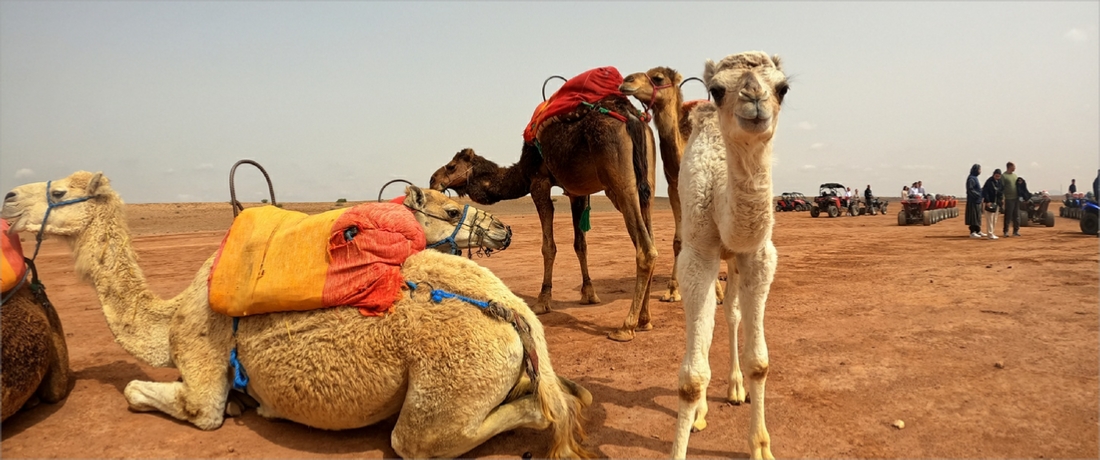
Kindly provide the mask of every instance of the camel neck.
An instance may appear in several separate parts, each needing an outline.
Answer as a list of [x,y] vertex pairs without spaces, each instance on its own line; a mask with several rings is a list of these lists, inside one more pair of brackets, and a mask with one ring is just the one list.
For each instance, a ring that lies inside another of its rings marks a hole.
[[92,283],[96,291],[109,327],[118,343],[131,354],[150,365],[160,367],[171,366],[168,338],[170,319],[175,311],[172,307],[149,290],[144,276],[139,266],[122,209],[124,203],[116,196],[106,196],[101,198],[105,203],[88,204],[93,215],[84,231],[67,239],[73,251],[78,275]]
[[534,146],[525,144],[520,161],[508,167],[500,167],[491,161],[481,158],[481,164],[474,167],[474,173],[467,182],[467,195],[476,203],[489,205],[500,201],[519,198],[529,194],[532,177],[537,172],[542,160],[541,155]]
[[686,139],[682,134],[680,129],[682,97],[677,93],[673,101],[667,103],[655,102],[653,106],[654,121],[658,135],[660,148],[663,156],[667,156],[668,152],[674,152],[678,159],[682,154],[683,148],[686,143]]
[[768,202],[767,209],[771,209],[770,203],[772,199],[772,138],[752,140],[742,140],[723,135],[727,153],[726,157],[729,177],[728,185],[731,189],[734,202],[746,204],[750,202],[757,203]]

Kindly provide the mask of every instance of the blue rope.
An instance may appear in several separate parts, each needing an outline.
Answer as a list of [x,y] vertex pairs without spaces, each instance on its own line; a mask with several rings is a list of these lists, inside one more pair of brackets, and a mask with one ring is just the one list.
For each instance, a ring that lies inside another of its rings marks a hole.
[[[244,391],[249,382],[249,379],[238,358],[237,348],[235,347],[231,350],[230,359],[230,363],[233,369],[234,374],[233,387],[235,390]],[[233,331],[235,336],[238,328],[239,317],[233,317]]]
[[[483,309],[489,308],[490,304],[489,302],[474,299],[440,289],[433,289],[431,292],[431,300],[436,303],[440,303],[445,299],[455,299],[469,303]],[[406,281],[406,284],[413,290],[418,290],[418,284],[411,281]]]

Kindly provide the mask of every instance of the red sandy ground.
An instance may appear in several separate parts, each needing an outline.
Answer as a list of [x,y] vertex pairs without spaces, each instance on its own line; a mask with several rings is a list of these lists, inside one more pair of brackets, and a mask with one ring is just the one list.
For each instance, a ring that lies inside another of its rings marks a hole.
[[[1077,221],[1058,218],[1055,228],[1024,228],[1022,239],[970,240],[961,217],[929,226],[897,227],[895,207],[891,215],[813,219],[806,213],[780,213],[773,238],[779,251],[778,269],[768,302],[766,328],[771,361],[767,398],[767,419],[775,455],[783,457],[1098,457],[1098,242],[1078,232]],[[39,258],[43,279],[64,323],[76,382],[67,401],[20,412],[1,427],[3,457],[393,457],[389,436],[393,421],[357,430],[329,432],[289,422],[266,420],[250,411],[209,433],[157,413],[130,413],[121,391],[130,380],[174,381],[178,372],[141,365],[114,342],[92,289],[74,277],[68,248],[48,240]],[[590,389],[596,401],[587,411],[588,447],[606,457],[666,457],[669,453],[677,409],[676,381],[685,343],[682,304],[657,302],[671,269],[672,217],[665,200],[653,215],[660,256],[650,296],[656,328],[627,343],[613,343],[604,337],[625,319],[634,276],[633,250],[620,216],[601,199],[594,200],[593,228],[588,238],[592,275],[602,305],[578,305],[579,271],[572,247],[566,200],[558,198],[557,247],[553,312],[542,316],[555,369]],[[228,203],[131,205],[128,211],[143,269],[154,292],[167,297],[180,292],[219,243],[233,216]],[[729,365],[727,331],[720,314],[712,352],[709,428],[691,436],[689,456],[746,457],[748,408],[723,404]],[[477,262],[495,271],[519,296],[532,303],[542,276],[539,225],[528,198],[489,207],[514,228],[513,248]],[[547,453],[549,433],[524,429],[499,435],[467,455],[471,457],[518,457],[528,451],[538,457]],[[286,207],[312,212],[330,209],[328,204],[290,204]],[[890,424],[898,418],[906,423],[901,431]],[[26,248],[32,248],[33,237],[25,234]]]

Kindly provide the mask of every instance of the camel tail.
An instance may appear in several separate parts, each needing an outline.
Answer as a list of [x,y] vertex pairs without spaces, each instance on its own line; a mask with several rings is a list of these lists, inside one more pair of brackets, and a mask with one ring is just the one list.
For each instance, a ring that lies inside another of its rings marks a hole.
[[646,125],[636,117],[628,116],[627,118],[626,127],[632,141],[633,151],[633,163],[635,176],[640,203],[643,209],[648,207],[652,192],[651,186],[648,180],[648,154],[646,130]]
[[591,403],[591,395],[588,391],[571,381],[557,376],[551,365],[543,328],[536,316],[529,310],[517,311],[529,325],[531,335],[538,361],[538,372],[537,395],[544,417],[550,421],[553,434],[553,443],[547,458],[594,458],[593,454],[588,451],[580,444],[586,437],[583,427],[582,409]]

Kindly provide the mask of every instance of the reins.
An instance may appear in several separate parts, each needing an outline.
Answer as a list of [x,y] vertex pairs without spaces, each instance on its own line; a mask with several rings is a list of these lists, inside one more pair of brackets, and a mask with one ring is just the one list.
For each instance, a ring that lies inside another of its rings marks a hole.
[[[54,203],[50,195],[52,181],[47,181],[47,185],[45,190],[47,205],[47,209],[45,213],[39,230],[36,235],[36,243],[34,251],[31,258],[24,257],[24,260],[31,269],[32,275],[32,290],[37,289],[44,291],[44,286],[38,280],[36,267],[34,263],[39,252],[43,239],[44,231],[51,211],[55,208],[67,205],[86,201],[92,198],[90,195]],[[24,271],[23,275],[20,280],[7,296],[0,300],[0,305],[4,304],[11,299],[26,281],[27,271]],[[48,299],[44,305],[48,307]],[[37,298],[38,294],[35,292]]]

